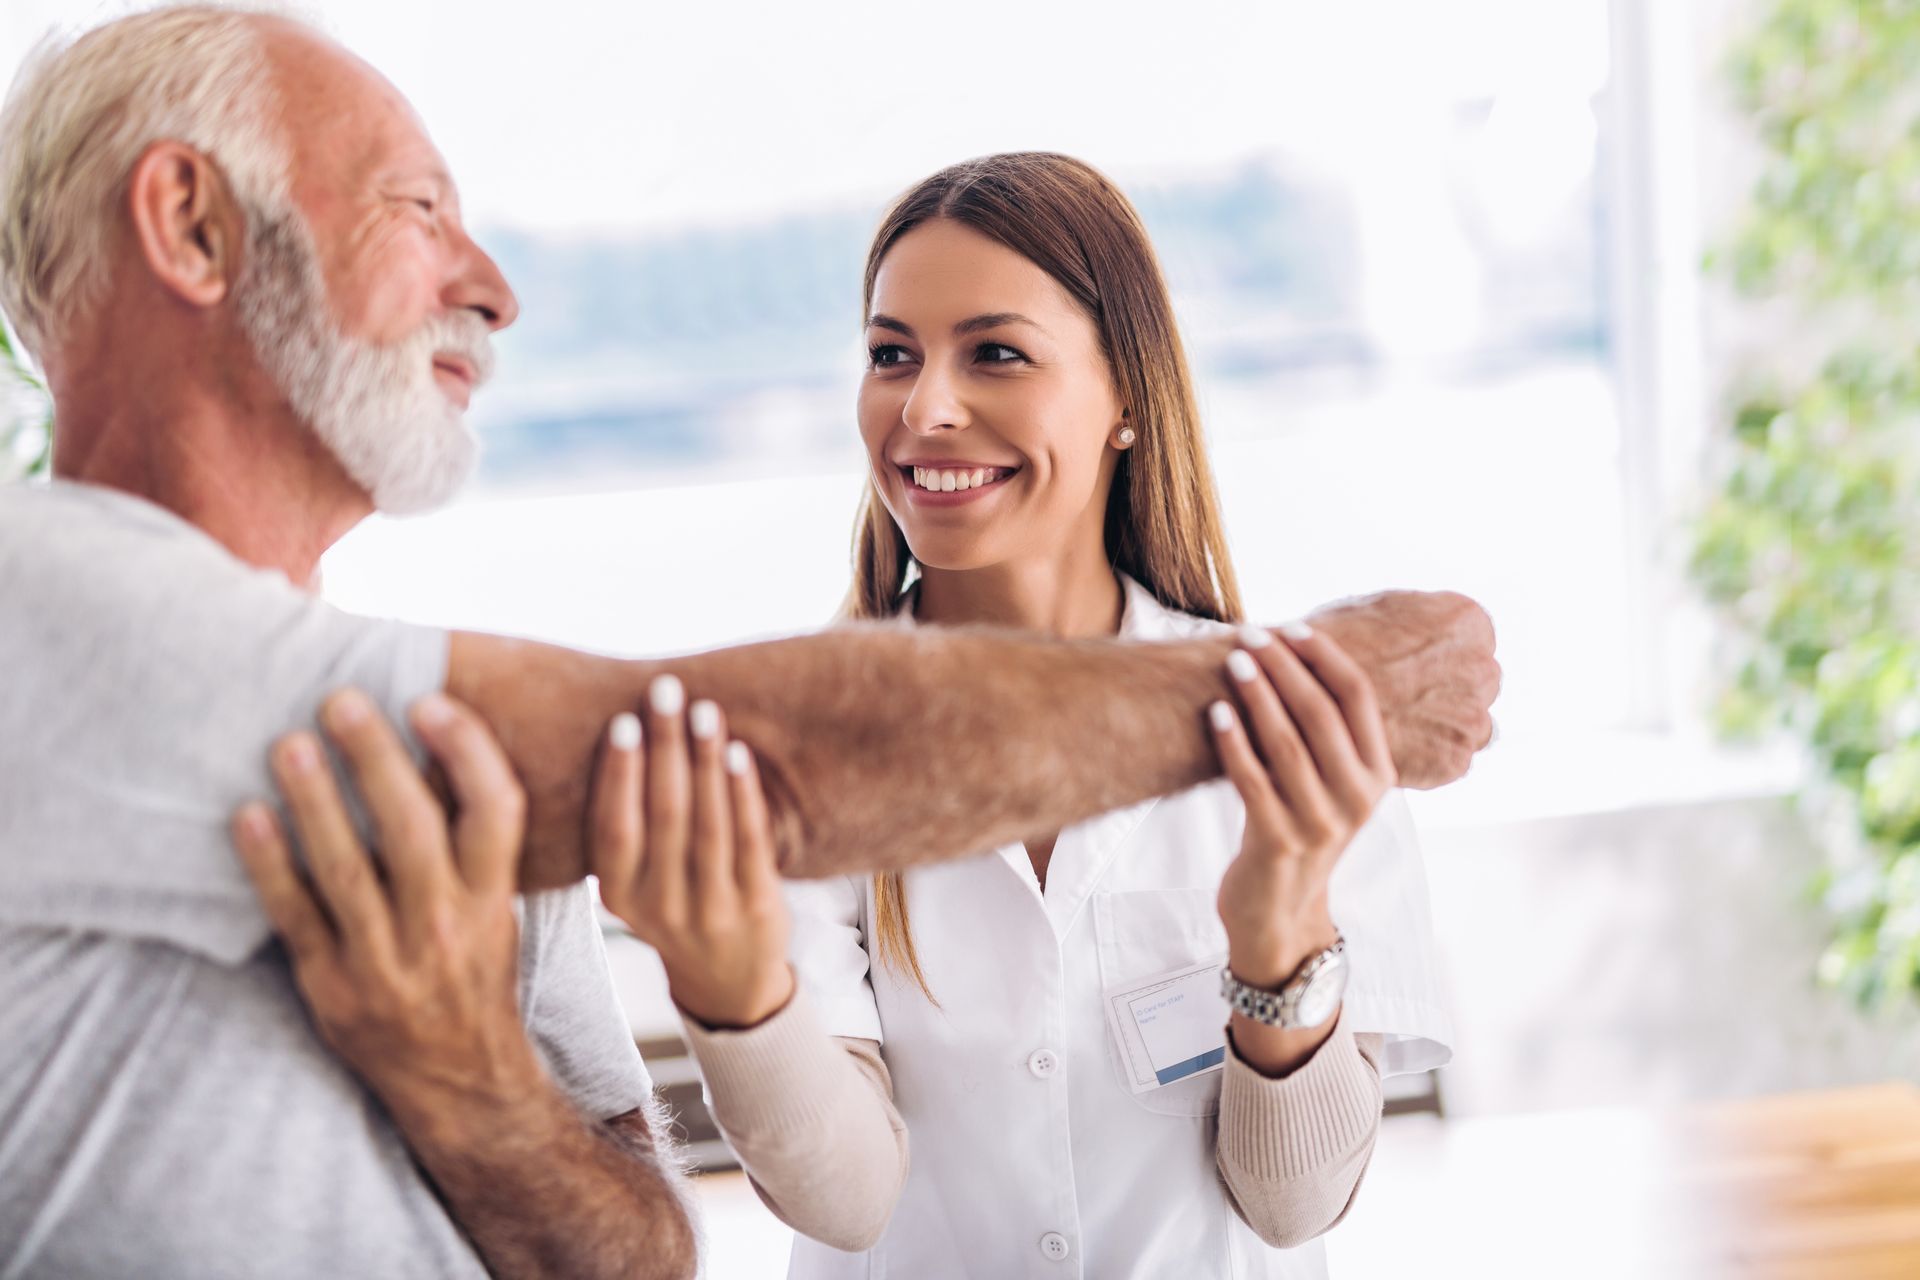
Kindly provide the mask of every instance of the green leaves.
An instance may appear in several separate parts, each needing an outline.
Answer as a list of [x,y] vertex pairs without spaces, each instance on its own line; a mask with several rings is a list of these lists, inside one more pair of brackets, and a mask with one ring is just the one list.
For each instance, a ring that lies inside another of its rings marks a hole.
[[44,474],[50,465],[53,429],[52,403],[43,382],[32,372],[16,348],[4,323],[0,323],[0,483]]
[[1909,1002],[1920,992],[1920,348],[1898,336],[1920,311],[1920,4],[1912,0],[1778,0],[1729,61],[1729,76],[1767,151],[1747,214],[1709,266],[1748,293],[1783,295],[1798,305],[1797,341],[1822,331],[1823,317],[1865,314],[1875,338],[1834,350],[1814,378],[1750,396],[1729,423],[1721,485],[1697,522],[1691,567],[1695,581],[1725,619],[1739,657],[1719,703],[1722,730],[1746,736],[1784,728],[1801,740],[1823,773],[1822,794],[1840,818],[1818,894],[1836,922],[1836,937],[1819,964],[1819,976],[1866,1003]]

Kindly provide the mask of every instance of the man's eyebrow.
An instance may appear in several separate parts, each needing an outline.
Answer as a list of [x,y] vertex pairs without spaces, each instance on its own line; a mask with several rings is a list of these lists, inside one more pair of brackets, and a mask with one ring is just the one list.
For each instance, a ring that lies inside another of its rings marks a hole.
[[452,176],[447,169],[439,165],[417,166],[406,165],[390,169],[381,174],[379,180],[382,186],[413,183],[426,183],[435,187],[442,198],[452,197],[456,190]]

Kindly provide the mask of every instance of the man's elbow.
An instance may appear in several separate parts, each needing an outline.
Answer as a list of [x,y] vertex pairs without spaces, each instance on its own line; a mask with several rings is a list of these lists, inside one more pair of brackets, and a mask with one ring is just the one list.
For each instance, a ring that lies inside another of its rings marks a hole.
[[656,1228],[646,1243],[649,1263],[635,1273],[657,1280],[696,1280],[699,1270],[699,1240],[689,1212],[682,1206],[657,1216]]

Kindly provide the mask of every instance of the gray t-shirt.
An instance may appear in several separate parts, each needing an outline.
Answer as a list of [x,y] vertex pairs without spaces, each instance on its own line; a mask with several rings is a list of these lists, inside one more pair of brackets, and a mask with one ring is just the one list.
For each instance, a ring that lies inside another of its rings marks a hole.
[[[346,615],[235,559],[204,533],[149,503],[101,488],[57,483],[47,488],[0,488],[0,1276],[479,1277],[485,1270],[373,1098],[317,1040],[225,833],[229,814],[244,799],[274,795],[264,761],[271,740],[313,717],[321,698],[343,683],[361,686],[393,715],[444,682],[445,632]],[[651,1086],[614,995],[589,889],[582,885],[521,899],[520,1006],[538,1050],[583,1113],[600,1120],[643,1106]]]

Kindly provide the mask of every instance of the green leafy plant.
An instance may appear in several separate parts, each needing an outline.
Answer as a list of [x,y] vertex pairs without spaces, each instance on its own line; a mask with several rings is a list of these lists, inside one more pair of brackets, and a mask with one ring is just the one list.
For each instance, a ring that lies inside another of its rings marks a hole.
[[1920,317],[1920,5],[1908,0],[1775,0],[1732,54],[1732,81],[1765,149],[1761,172],[1738,230],[1709,264],[1749,296],[1771,298],[1792,317],[1795,366],[1817,369],[1749,392],[1733,415],[1719,484],[1698,525],[1691,562],[1695,579],[1726,620],[1738,657],[1720,703],[1722,726],[1736,735],[1787,729],[1804,744],[1819,773],[1813,789],[1828,817],[1828,868],[1814,888],[1836,923],[1819,975],[1870,1005],[1904,1003],[1920,993],[1920,346],[1914,325]]
[[52,403],[44,384],[27,365],[3,323],[0,323],[0,483],[45,474],[50,464],[53,428]]

